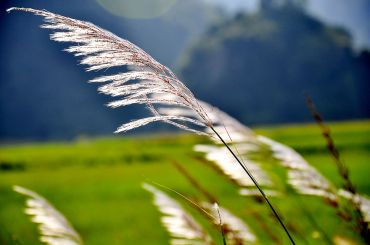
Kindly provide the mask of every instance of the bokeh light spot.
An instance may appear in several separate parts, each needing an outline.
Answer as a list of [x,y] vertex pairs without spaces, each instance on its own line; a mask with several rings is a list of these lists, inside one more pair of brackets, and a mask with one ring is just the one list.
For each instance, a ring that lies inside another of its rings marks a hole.
[[162,15],[168,11],[173,5],[177,0],[96,0],[102,7],[111,13],[115,15],[128,18],[139,19],[148,19],[157,17]]

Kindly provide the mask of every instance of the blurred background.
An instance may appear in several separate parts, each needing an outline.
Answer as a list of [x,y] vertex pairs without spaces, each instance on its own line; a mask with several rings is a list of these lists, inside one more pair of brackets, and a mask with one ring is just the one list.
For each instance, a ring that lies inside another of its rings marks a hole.
[[49,41],[47,30],[40,29],[41,19],[30,14],[16,12],[9,14],[4,10],[13,6],[44,9],[67,16],[92,22],[138,45],[160,62],[170,67],[187,84],[197,97],[213,104],[249,125],[263,125],[312,121],[310,113],[305,104],[305,93],[312,96],[319,110],[326,120],[342,120],[370,118],[370,1],[366,0],[204,0],[101,0],[57,1],[20,0],[16,1],[1,1],[0,22],[1,27],[0,52],[0,141],[62,140],[85,136],[110,135],[121,123],[140,117],[136,108],[108,109],[103,105],[110,99],[97,93],[95,86],[85,82],[99,74],[84,72],[84,66],[77,65],[78,59],[62,51],[67,45]]

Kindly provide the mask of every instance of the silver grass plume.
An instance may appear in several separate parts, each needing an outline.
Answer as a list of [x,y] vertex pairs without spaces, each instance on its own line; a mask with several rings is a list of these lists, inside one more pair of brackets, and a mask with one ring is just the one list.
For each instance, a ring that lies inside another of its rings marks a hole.
[[45,199],[36,193],[23,187],[18,186],[14,186],[13,190],[28,197],[26,204],[27,208],[25,210],[25,214],[32,216],[32,222],[39,224],[38,228],[40,233],[40,241],[46,244],[53,245],[83,245],[82,241],[79,235],[65,217],[54,207]]
[[[40,26],[43,28],[50,29],[54,31],[50,36],[51,40],[62,42],[69,42],[77,44],[64,50],[82,58],[80,63],[87,66],[87,71],[91,71],[106,70],[113,67],[118,67],[125,66],[132,71],[98,77],[90,81],[96,83],[106,83],[99,87],[98,91],[118,99],[109,103],[108,106],[113,108],[126,106],[134,104],[145,104],[151,112],[152,116],[133,121],[122,125],[116,130],[116,133],[123,132],[154,122],[160,121],[171,124],[182,129],[194,132],[200,134],[208,134],[198,129],[208,127],[212,124],[207,115],[192,93],[174,74],[171,70],[154,59],[144,51],[132,43],[94,25],[90,23],[55,14],[47,11],[28,8],[11,8],[6,11],[18,10],[34,13],[32,14],[43,16],[46,23]],[[181,115],[177,116],[171,116],[161,115],[155,105],[164,105],[190,109],[197,115],[197,119]],[[161,97],[161,95],[172,95],[170,96]]]
[[[10,12],[15,10],[29,12],[44,17],[45,24],[40,27],[55,31],[50,35],[50,39],[60,42],[70,42],[76,44],[64,50],[82,58],[80,63],[88,66],[87,71],[107,70],[108,68],[124,66],[132,71],[98,77],[89,82],[104,83],[98,90],[102,93],[120,98],[107,105],[113,108],[135,104],[145,104],[150,111],[152,116],[136,120],[122,125],[117,129],[116,133],[128,131],[153,122],[161,121],[195,133],[217,138],[221,141],[252,180],[289,238],[292,244],[295,244],[283,222],[254,177],[227,144],[226,140],[217,132],[206,112],[192,93],[175,75],[171,70],[154,59],[144,51],[132,43],[94,25],[90,23],[55,14],[44,10],[37,10],[29,8],[12,8],[6,10]],[[183,115],[163,115],[157,106],[174,107],[180,110],[185,109],[190,110],[195,117]]]
[[288,182],[298,193],[306,195],[320,196],[336,203],[338,202],[340,197],[351,201],[358,205],[360,211],[364,218],[364,221],[368,223],[368,229],[370,229],[370,199],[357,193],[355,194],[349,192],[343,189],[338,189],[334,187],[330,181],[325,178],[298,153],[291,148],[266,137],[262,136],[258,136],[258,139],[263,143],[269,146],[275,158],[279,160],[280,164],[288,169]]
[[169,196],[151,185],[144,183],[143,186],[144,189],[152,193],[154,197],[154,203],[158,208],[163,215],[164,215],[161,219],[161,221],[172,237],[170,244],[173,245],[209,245],[213,244],[213,243],[210,237],[190,214],[183,209],[179,203]]
[[[224,231],[226,238],[227,244],[232,245],[239,245],[255,243],[258,240],[247,224],[241,219],[233,214],[227,209],[211,203],[206,202],[201,205],[209,212],[215,217],[217,217],[220,215]],[[220,219],[213,219],[212,221],[216,226],[220,224]]]
[[337,191],[329,181],[324,177],[312,166],[299,154],[291,148],[266,137],[262,136],[258,136],[258,139],[269,147],[272,152],[274,157],[278,160],[281,165],[287,169],[288,173],[288,182],[298,193],[308,195],[321,196],[328,199],[332,201],[337,201]]
[[[223,173],[235,182],[238,186],[243,187],[253,188],[254,184],[249,177],[245,175],[241,167],[232,156],[228,154],[228,150],[224,147],[220,146],[202,145],[196,145],[193,149],[198,152],[205,153],[205,158],[210,161],[217,165],[217,167],[221,169]],[[243,157],[245,164],[261,186],[266,186],[264,187],[272,186],[272,183],[268,176],[257,163],[247,158],[243,151],[239,147],[239,152]],[[241,193],[252,193],[260,196],[260,192],[247,192],[242,189]]]
[[[257,150],[259,143],[256,136],[253,131],[241,123],[237,120],[226,113],[215,107],[203,101],[198,100],[198,104],[203,108],[207,115],[215,131],[223,138],[225,142],[234,144],[238,144],[238,146],[247,150],[252,151]],[[200,119],[198,115],[188,108],[172,108],[165,107],[158,109],[162,114],[168,116],[178,116],[185,115],[193,118]],[[210,138],[216,141],[215,142],[219,144],[222,143],[218,137],[216,137],[215,133],[211,128],[206,128],[207,133],[215,137]]]

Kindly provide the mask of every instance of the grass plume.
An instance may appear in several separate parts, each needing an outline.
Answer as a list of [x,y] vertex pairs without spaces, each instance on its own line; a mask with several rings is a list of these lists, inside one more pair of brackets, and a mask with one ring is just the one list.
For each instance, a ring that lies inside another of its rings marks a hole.
[[46,244],[53,245],[67,244],[72,245],[81,245],[83,244],[82,240],[79,235],[65,217],[51,204],[47,200],[36,193],[30,190],[23,187],[18,186],[14,186],[13,189],[14,191],[19,193],[28,197],[26,204],[27,208],[25,210],[25,214],[32,216],[32,222],[39,224],[40,241]]
[[178,202],[153,186],[146,183],[144,183],[143,188],[153,194],[155,204],[164,216],[161,219],[162,223],[166,228],[173,238],[170,243],[173,245],[187,244],[192,245],[212,245],[213,243],[211,238],[191,215],[184,210]]

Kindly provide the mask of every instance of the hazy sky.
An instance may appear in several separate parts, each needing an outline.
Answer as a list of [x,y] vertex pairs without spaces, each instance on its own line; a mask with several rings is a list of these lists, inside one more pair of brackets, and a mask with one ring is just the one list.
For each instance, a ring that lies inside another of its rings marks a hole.
[[370,49],[370,0],[308,0],[307,8],[308,12],[326,22],[333,25],[339,25],[349,29],[354,38],[354,44],[356,48],[365,48]]
[[223,6],[224,9],[231,12],[236,12],[240,10],[241,9],[247,10],[251,12],[255,12],[258,9],[259,5],[259,0],[203,0],[204,2],[211,3],[215,3]]

